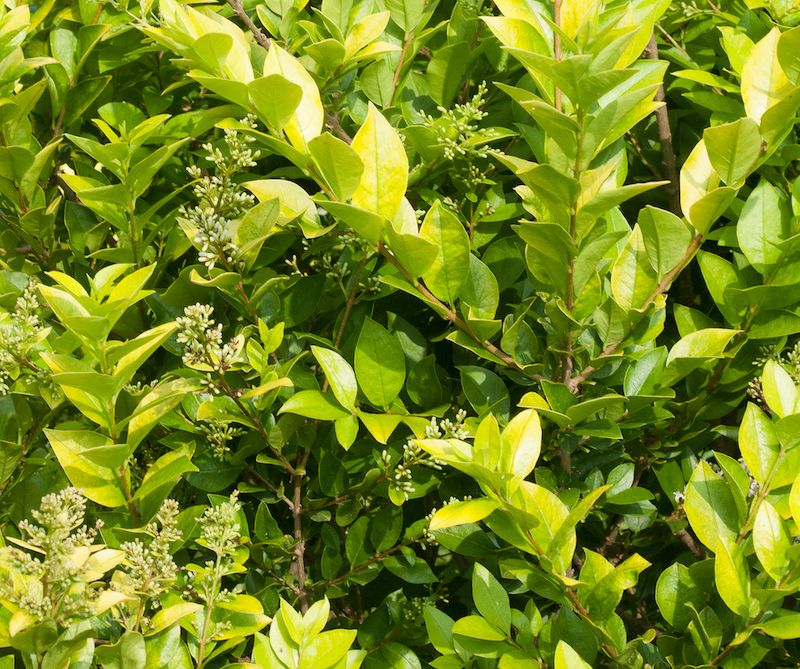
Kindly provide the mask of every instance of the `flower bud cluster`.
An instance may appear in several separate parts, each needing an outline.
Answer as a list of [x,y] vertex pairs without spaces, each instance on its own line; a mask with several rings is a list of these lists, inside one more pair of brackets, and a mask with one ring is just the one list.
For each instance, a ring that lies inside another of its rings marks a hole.
[[[254,139],[235,130],[226,129],[224,140],[226,151],[207,143],[203,145],[209,161],[214,164],[217,174],[213,176],[203,176],[202,171],[195,165],[186,168],[189,174],[199,180],[192,191],[201,204],[190,208],[182,207],[179,214],[197,231],[193,241],[200,248],[199,259],[210,271],[218,262],[229,271],[242,271],[244,267],[241,250],[234,241],[232,231],[232,221],[246,213],[253,205],[256,199],[231,179],[234,175],[255,166],[260,153],[249,148]],[[249,115],[240,122],[251,127],[255,127],[255,117]]]
[[202,537],[206,546],[219,556],[229,556],[234,554],[240,543],[240,524],[237,515],[242,506],[238,501],[238,490],[231,493],[229,501],[207,509],[202,516],[196,519],[202,529]]
[[[178,343],[185,344],[185,350],[182,360],[188,366],[203,364],[212,367],[214,371],[220,374],[230,369],[239,359],[236,346],[231,342],[222,344],[222,324],[214,321],[211,317],[213,313],[213,306],[206,304],[198,303],[184,308],[184,316],[176,319],[180,331],[177,336]],[[209,390],[218,394],[219,389],[213,380],[208,379]]]
[[126,554],[125,566],[129,580],[126,587],[153,600],[169,588],[177,578],[179,570],[170,553],[169,545],[180,538],[182,533],[177,527],[177,517],[180,510],[177,501],[168,498],[162,504],[156,516],[156,520],[146,526],[145,531],[152,539],[147,546],[140,540],[123,543],[120,547]]
[[224,460],[226,456],[230,451],[228,444],[234,438],[245,434],[244,430],[234,426],[229,423],[215,419],[211,419],[200,422],[199,427],[210,443],[212,455],[219,460]]
[[478,87],[477,92],[469,102],[454,105],[452,111],[441,107],[437,108],[441,115],[438,119],[421,111],[419,112],[423,119],[423,124],[432,130],[436,138],[436,144],[443,149],[445,160],[464,162],[458,168],[456,178],[470,186],[474,186],[485,182],[486,176],[473,162],[478,159],[486,159],[489,155],[489,147],[484,144],[499,135],[492,129],[481,129],[478,123],[487,116],[487,112],[483,111],[487,89],[484,81]]
[[[0,325],[0,397],[8,394],[13,375],[25,357],[35,335],[41,330],[41,326],[37,311],[40,307],[36,293],[36,283],[31,280],[15,303],[14,311],[10,315],[6,322]],[[41,369],[41,373],[35,373],[35,377],[40,379],[45,383],[50,383],[50,376]]]
[[1,552],[15,572],[36,579],[13,579],[9,573],[0,578],[0,597],[7,599],[35,618],[52,617],[61,623],[69,622],[73,617],[85,617],[93,614],[95,601],[102,590],[102,584],[87,579],[88,568],[86,559],[73,561],[74,556],[81,553],[78,549],[92,545],[103,522],[98,521],[93,529],[83,525],[86,502],[81,490],[73,487],[43,497],[39,510],[32,510],[31,515],[38,524],[22,521],[18,528],[28,536],[27,543],[35,549],[40,556],[35,558],[18,548],[4,548]]

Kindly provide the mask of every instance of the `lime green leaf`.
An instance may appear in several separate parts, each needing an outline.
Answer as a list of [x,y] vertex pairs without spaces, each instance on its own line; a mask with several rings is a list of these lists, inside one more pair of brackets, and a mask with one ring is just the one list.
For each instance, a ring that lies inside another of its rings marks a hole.
[[711,550],[716,550],[718,539],[724,539],[730,542],[735,541],[738,531],[738,514],[732,494],[726,483],[716,474],[706,462],[702,461],[696,467],[687,487],[685,506],[686,514],[692,528],[700,541]]
[[324,370],[326,377],[335,396],[341,405],[352,412],[355,411],[355,403],[358,387],[355,374],[352,368],[340,354],[333,350],[312,346],[312,352]]
[[405,381],[405,358],[398,340],[385,329],[370,318],[365,318],[355,350],[355,372],[362,391],[370,403],[387,409],[400,392]]
[[438,253],[432,265],[422,276],[426,285],[436,297],[452,305],[458,299],[469,274],[470,266],[470,253],[469,238],[461,222],[437,201],[426,215],[420,230],[420,237],[430,242],[436,246]]
[[724,536],[720,536],[716,546],[715,569],[715,576],[720,596],[728,607],[736,614],[746,619],[749,615],[750,605],[750,583],[749,568],[746,563],[743,552],[739,545]]
[[353,205],[375,213],[388,220],[392,219],[397,211],[405,194],[408,177],[408,159],[401,141],[396,131],[376,108],[370,102],[368,117],[353,139],[352,148],[362,161],[364,168],[358,187],[352,195]]
[[747,57],[742,68],[742,95],[747,115],[758,123],[766,111],[777,103],[791,91],[793,87],[780,65],[778,57],[778,44],[781,34],[779,28],[775,27],[762,39],[756,44]]

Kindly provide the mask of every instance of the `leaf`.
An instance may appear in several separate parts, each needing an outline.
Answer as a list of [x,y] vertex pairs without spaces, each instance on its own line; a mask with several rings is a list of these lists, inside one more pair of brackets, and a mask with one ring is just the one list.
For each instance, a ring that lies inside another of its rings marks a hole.
[[387,409],[397,396],[405,383],[405,358],[399,342],[384,328],[369,318],[365,318],[355,351],[355,372],[362,391],[371,404]]
[[705,461],[701,461],[696,467],[688,484],[684,507],[691,526],[700,541],[711,550],[716,550],[718,540],[723,539],[729,542],[735,541],[738,531],[738,514],[732,494],[727,485],[711,468]]
[[723,536],[720,536],[716,546],[715,569],[716,582],[723,587],[718,587],[719,593],[724,602],[736,615],[748,619],[750,608],[750,582],[749,569],[746,563],[743,552],[739,545]]
[[664,382],[664,386],[670,386],[693,370],[701,366],[708,361],[724,357],[724,350],[737,331],[717,328],[708,328],[694,332],[682,337],[673,347],[668,354]]
[[772,473],[778,458],[780,447],[774,425],[762,410],[752,403],[748,403],[739,430],[739,444],[743,459],[752,475],[761,486],[765,484]]
[[793,380],[782,366],[772,360],[768,360],[764,367],[762,378],[762,387],[765,399],[770,409],[781,418],[794,414],[796,411],[799,395]]
[[327,669],[337,663],[345,655],[355,639],[357,634],[357,630],[347,630],[339,629],[320,633],[309,641],[303,648],[303,659],[298,669]]
[[[118,473],[108,468],[94,463],[80,453],[83,447],[83,437],[76,437],[74,432],[51,430],[44,431],[64,472],[74,486],[83,489],[85,497],[103,506],[110,507],[117,507],[125,505],[126,501],[121,480]],[[88,433],[78,431],[77,435],[83,435]]]
[[309,418],[321,420],[334,420],[351,416],[348,412],[343,409],[328,395],[316,390],[304,390],[294,394],[284,403],[278,413],[294,413]]
[[426,79],[428,84],[429,94],[436,104],[445,108],[449,108],[455,95],[461,84],[470,59],[470,47],[467,42],[459,41],[436,50],[432,59],[428,64],[426,72]]
[[151,625],[147,633],[148,638],[170,627],[184,617],[192,614],[203,609],[202,604],[187,602],[182,602],[161,609],[155,614],[151,620]]
[[637,223],[625,246],[614,264],[611,276],[611,282],[612,294],[617,304],[626,311],[642,308],[658,285],[658,277],[651,265],[646,250],[641,229]]
[[413,279],[417,279],[425,274],[429,270],[436,260],[439,252],[436,244],[423,238],[417,234],[401,233],[396,231],[392,225],[386,225],[385,230],[389,247],[400,263],[409,273]]
[[564,640],[559,640],[556,648],[555,657],[555,669],[591,669],[591,665],[585,662],[581,656],[568,644]]
[[386,5],[389,10],[392,19],[404,32],[407,35],[416,28],[422,17],[425,6],[424,0],[387,0]]
[[789,569],[791,562],[788,556],[787,552],[792,545],[792,539],[784,521],[776,510],[774,506],[764,499],[759,507],[753,527],[753,544],[759,560],[764,569],[777,583],[781,582]]
[[691,604],[696,608],[702,608],[704,604],[704,594],[692,578],[688,567],[680,563],[673,563],[659,576],[656,586],[656,600],[660,611],[665,620],[675,628],[686,628],[691,620],[691,615],[685,603]]
[[684,222],[672,213],[658,208],[647,206],[639,214],[638,222],[647,256],[659,280],[681,264],[692,239],[692,233]]
[[784,615],[779,615],[763,623],[759,623],[758,627],[767,634],[777,639],[795,639],[800,638],[800,613],[794,612],[780,612]]
[[376,14],[369,14],[354,24],[348,34],[345,40],[346,58],[348,59],[354,56],[356,53],[379,37],[384,30],[390,18],[390,12],[384,11]]
[[742,95],[747,115],[759,123],[765,112],[777,103],[791,91],[793,87],[780,65],[778,57],[778,43],[782,33],[776,26],[753,47],[744,62],[741,75],[742,80],[741,87]]
[[586,600],[586,607],[593,619],[600,621],[609,619],[621,600],[624,591],[634,586],[638,581],[640,573],[652,565],[638,554],[634,554],[617,566],[608,574],[602,577],[592,588]]
[[511,621],[511,612],[508,594],[494,576],[481,564],[475,563],[473,571],[472,584],[473,599],[478,612],[487,620],[502,630],[506,635],[510,635]]
[[361,160],[364,168],[358,187],[352,195],[352,201],[355,206],[371,211],[388,220],[393,220],[405,194],[408,177],[408,159],[401,141],[397,133],[379,111],[370,103],[367,119],[353,138],[352,148]]
[[707,217],[697,217],[698,220],[693,220],[692,207],[697,204],[713,191],[718,188],[721,181],[709,158],[707,149],[704,140],[700,140],[692,151],[682,167],[680,174],[680,192],[681,208],[690,224],[701,234],[705,234],[713,221],[709,221]]
[[420,237],[434,244],[437,250],[437,255],[429,269],[421,275],[425,284],[437,298],[453,306],[460,295],[469,275],[470,269],[470,251],[469,238],[463,226],[456,216],[444,208],[437,200],[426,215],[420,230]]
[[267,54],[263,72],[264,76],[279,74],[302,89],[302,99],[290,119],[284,127],[284,131],[294,147],[308,154],[308,143],[321,133],[324,117],[324,112],[320,98],[319,89],[311,76],[298,60],[284,50],[277,44],[273,42]]
[[304,88],[280,74],[269,74],[269,75],[255,79],[247,84],[250,102],[261,116],[274,128],[279,131],[284,128],[298,109],[304,94]]
[[391,555],[383,559],[382,563],[389,572],[409,583],[418,584],[433,583],[439,581],[425,560],[416,556],[412,557],[413,563],[409,564],[406,557],[399,557],[396,555]]
[[772,273],[775,265],[781,257],[782,251],[779,245],[791,236],[790,227],[791,213],[785,199],[766,179],[762,179],[751,193],[742,209],[736,229],[737,239],[744,255],[753,267],[766,278]]
[[338,199],[342,202],[351,198],[359,186],[364,169],[364,165],[361,159],[354,149],[343,141],[327,133],[319,136],[310,141],[308,147],[311,155],[321,175]]
[[98,662],[103,665],[103,669],[144,669],[146,662],[146,653],[144,637],[138,632],[129,631],[124,633],[118,642],[112,645],[98,646],[95,650],[95,656]]
[[355,374],[352,368],[340,354],[333,350],[312,346],[311,350],[315,357],[322,367],[333,392],[340,404],[351,412],[355,412],[355,403],[358,387]]
[[781,67],[787,77],[792,83],[796,85],[800,84],[800,28],[795,28],[781,34],[777,46],[777,56]]
[[507,635],[482,617],[470,615],[456,621],[452,630],[453,637],[465,637],[469,639],[477,639],[485,641],[502,641],[506,639]]
[[485,518],[499,507],[497,502],[488,498],[481,498],[447,504],[436,512],[430,522],[429,529],[433,531],[479,521]]
[[703,137],[711,164],[726,185],[738,188],[742,186],[746,177],[754,167],[760,155],[762,141],[757,122],[750,118],[743,118],[734,122],[708,128],[703,132]]
[[425,605],[424,610],[425,627],[431,644],[439,652],[445,654],[453,654],[455,651],[452,638],[452,629],[454,622],[451,617],[430,605]]
[[532,472],[540,455],[542,434],[538,412],[532,409],[526,409],[514,416],[503,431],[501,437],[502,447],[500,461],[498,467],[500,471],[511,472],[514,476],[524,479]]

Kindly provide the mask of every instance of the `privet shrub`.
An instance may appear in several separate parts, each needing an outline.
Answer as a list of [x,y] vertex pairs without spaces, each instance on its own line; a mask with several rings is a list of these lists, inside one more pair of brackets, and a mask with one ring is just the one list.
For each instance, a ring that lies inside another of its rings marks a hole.
[[190,669],[261,666],[270,669],[580,669],[586,667],[791,667],[798,663],[800,567],[800,187],[796,122],[800,91],[800,15],[791,2],[729,2],[473,0],[275,0],[203,4],[164,0],[48,0],[33,6],[6,0],[0,11],[0,529],[0,668]]

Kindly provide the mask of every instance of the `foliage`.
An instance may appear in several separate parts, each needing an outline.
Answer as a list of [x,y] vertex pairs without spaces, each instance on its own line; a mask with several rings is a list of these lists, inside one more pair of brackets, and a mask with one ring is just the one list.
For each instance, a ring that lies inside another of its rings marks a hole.
[[684,667],[777,667],[798,664],[800,565],[800,310],[800,189],[797,121],[800,93],[800,16],[791,2],[668,3],[662,0],[556,1],[335,0],[208,3],[47,0],[38,6],[7,1],[0,15],[0,667],[145,669],[261,666],[276,669]]

